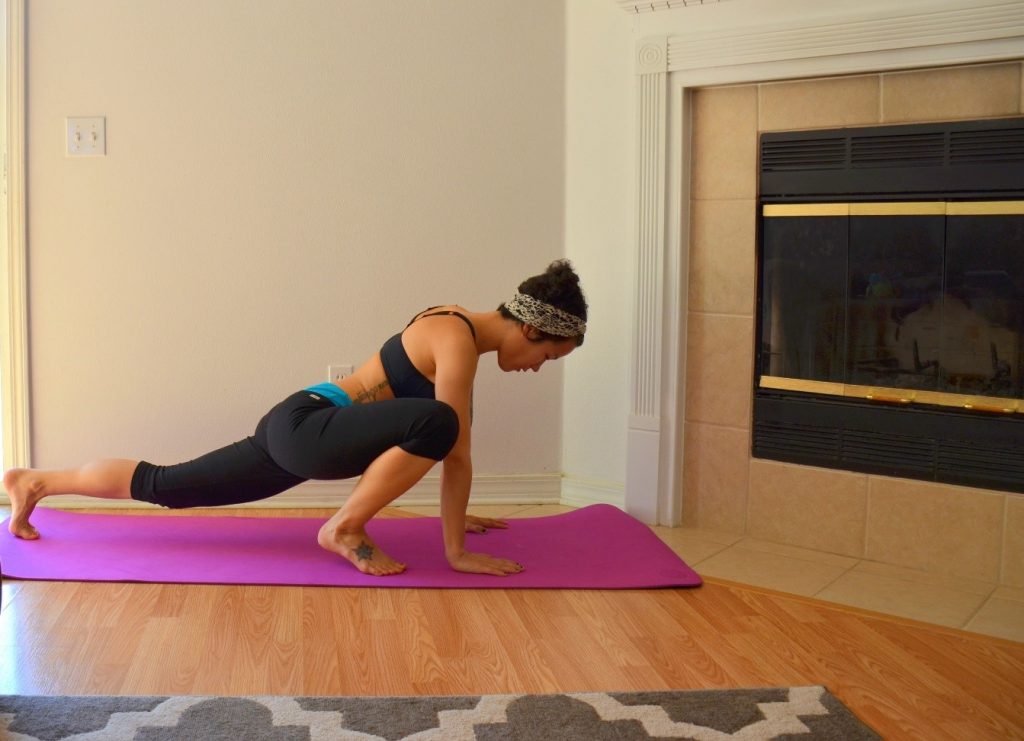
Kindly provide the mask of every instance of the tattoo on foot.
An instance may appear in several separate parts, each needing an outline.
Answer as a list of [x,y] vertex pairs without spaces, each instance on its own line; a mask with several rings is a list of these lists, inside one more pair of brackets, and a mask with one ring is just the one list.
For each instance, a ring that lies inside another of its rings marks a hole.
[[371,560],[375,549],[368,542],[364,541],[354,550],[358,561]]

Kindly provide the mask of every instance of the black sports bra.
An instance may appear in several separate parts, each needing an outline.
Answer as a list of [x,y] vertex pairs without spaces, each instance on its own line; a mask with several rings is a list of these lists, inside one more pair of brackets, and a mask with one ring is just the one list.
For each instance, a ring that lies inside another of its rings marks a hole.
[[[395,398],[435,398],[435,385],[413,365],[402,343],[402,333],[398,333],[387,340],[381,348],[380,357],[385,374]],[[476,333],[472,322],[462,313],[449,310],[427,313],[438,307],[431,307],[413,318],[406,327],[420,319],[432,316],[457,316],[468,325],[475,341]]]

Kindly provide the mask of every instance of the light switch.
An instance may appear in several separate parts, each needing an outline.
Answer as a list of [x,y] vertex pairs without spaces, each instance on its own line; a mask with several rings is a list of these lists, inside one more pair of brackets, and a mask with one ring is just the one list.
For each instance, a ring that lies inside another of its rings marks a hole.
[[105,117],[67,117],[67,156],[104,156],[106,152],[105,137]]

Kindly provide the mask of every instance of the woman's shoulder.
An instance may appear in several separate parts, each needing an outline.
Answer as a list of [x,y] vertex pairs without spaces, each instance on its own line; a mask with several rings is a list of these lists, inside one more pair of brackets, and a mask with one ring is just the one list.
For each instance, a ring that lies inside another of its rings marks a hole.
[[418,314],[403,332],[403,343],[413,353],[426,350],[432,355],[440,353],[470,356],[476,357],[476,330],[469,311],[458,305],[445,305],[432,308]]

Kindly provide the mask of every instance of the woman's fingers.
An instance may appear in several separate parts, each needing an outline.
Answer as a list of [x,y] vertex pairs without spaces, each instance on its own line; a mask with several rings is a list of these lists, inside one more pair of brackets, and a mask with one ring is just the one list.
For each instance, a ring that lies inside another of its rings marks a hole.
[[465,553],[451,564],[456,570],[474,573],[482,573],[500,576],[504,576],[518,573],[523,570],[523,566],[515,561],[495,557],[480,553]]
[[469,532],[483,533],[488,529],[504,529],[508,527],[508,523],[504,520],[474,516],[472,515],[466,515],[466,530]]
[[507,575],[521,572],[523,570],[523,566],[516,562],[510,560],[491,557],[487,556],[496,572],[502,575]]

